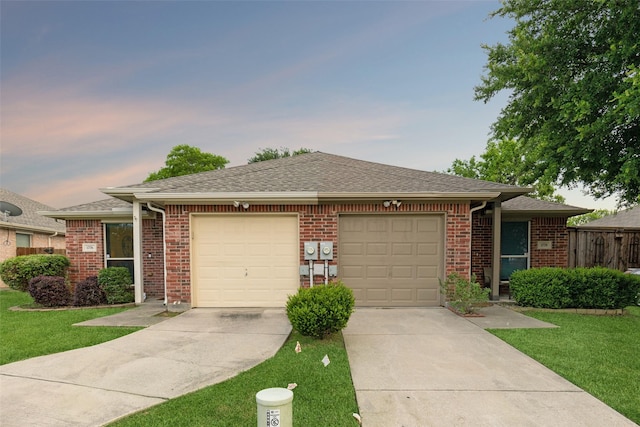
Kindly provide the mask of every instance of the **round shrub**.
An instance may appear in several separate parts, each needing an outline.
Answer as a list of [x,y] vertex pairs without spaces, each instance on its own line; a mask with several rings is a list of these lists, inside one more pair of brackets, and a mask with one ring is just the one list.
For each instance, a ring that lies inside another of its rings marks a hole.
[[71,294],[67,286],[66,286],[64,277],[54,276],[48,276],[40,275],[30,280],[28,289],[30,294],[36,303],[46,307],[56,307],[67,306],[71,300]]
[[0,276],[5,283],[13,289],[21,291],[27,291],[29,287],[29,281],[34,278],[41,275],[65,277],[68,268],[70,264],[69,260],[65,255],[51,254],[38,254],[36,255],[26,255],[9,258],[0,264]]
[[106,293],[104,291],[99,285],[97,276],[90,276],[77,284],[75,288],[73,306],[93,306],[107,303]]
[[109,267],[99,271],[97,278],[100,288],[105,292],[106,298],[108,304],[114,304],[129,303],[134,301],[134,293],[132,287],[132,281],[129,270],[125,267]]
[[336,282],[325,285],[317,285],[311,288],[302,288],[298,290],[297,294],[289,296],[286,306],[287,315],[293,327],[303,335],[318,338],[323,338],[346,327],[348,321],[354,309],[355,301],[352,290],[340,282]]

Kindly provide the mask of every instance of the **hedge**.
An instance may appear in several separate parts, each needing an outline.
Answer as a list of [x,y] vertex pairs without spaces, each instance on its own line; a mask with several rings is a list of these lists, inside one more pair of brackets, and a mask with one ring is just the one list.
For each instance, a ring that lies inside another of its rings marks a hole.
[[519,305],[540,308],[555,308],[623,309],[638,302],[638,294],[640,290],[640,277],[624,273],[620,271],[600,267],[590,268],[563,269],[559,268],[542,268],[516,271],[511,275],[510,284],[512,297]]
[[66,277],[66,272],[70,264],[69,260],[66,256],[57,254],[38,254],[36,255],[26,255],[9,258],[0,264],[0,276],[5,283],[13,289],[21,291],[27,291],[29,286],[29,281],[38,276],[51,276]]

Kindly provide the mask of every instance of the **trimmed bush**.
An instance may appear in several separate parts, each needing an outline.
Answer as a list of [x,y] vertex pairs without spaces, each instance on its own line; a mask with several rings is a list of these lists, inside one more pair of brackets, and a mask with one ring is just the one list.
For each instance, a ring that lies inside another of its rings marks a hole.
[[75,288],[73,306],[93,306],[107,303],[106,292],[98,285],[98,276],[90,276],[77,284]]
[[134,301],[134,292],[132,288],[132,282],[129,270],[125,267],[109,267],[99,271],[97,278],[100,288],[105,292],[107,304],[114,304],[129,303]]
[[354,308],[355,301],[352,290],[340,282],[334,282],[326,285],[316,285],[311,288],[300,288],[296,295],[289,295],[286,307],[287,315],[293,327],[303,335],[322,339],[345,328]]
[[46,307],[56,307],[67,306],[71,300],[71,293],[66,285],[64,277],[54,276],[48,276],[40,275],[30,280],[28,289],[30,294],[36,303]]
[[515,271],[510,278],[511,293],[514,299],[519,305],[541,308],[578,308],[601,309],[621,309],[637,303],[637,296],[640,289],[640,278],[614,270],[600,267],[590,268],[563,269],[559,268],[545,268]]
[[476,282],[475,274],[471,276],[471,280],[466,279],[457,273],[451,273],[445,282],[440,281],[441,290],[446,295],[450,306],[457,312],[464,314],[472,314],[476,312],[478,306],[489,301],[490,288],[482,288],[480,284]]
[[66,272],[70,264],[69,260],[65,255],[51,254],[39,254],[35,255],[26,255],[9,258],[0,264],[0,276],[5,283],[13,289],[25,292],[28,291],[30,280],[40,275],[49,276],[66,277]]

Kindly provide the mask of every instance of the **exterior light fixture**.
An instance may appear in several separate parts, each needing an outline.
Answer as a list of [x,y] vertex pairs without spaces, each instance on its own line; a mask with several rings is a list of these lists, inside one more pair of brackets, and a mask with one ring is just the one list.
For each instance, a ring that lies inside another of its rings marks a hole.
[[238,208],[240,206],[240,202],[238,201],[234,201],[233,203],[234,207]]
[[393,201],[387,200],[383,202],[383,206],[386,208],[390,207],[390,206],[392,202]]
[[250,206],[248,202],[244,202],[243,201],[242,206],[245,210],[249,208],[249,206]]

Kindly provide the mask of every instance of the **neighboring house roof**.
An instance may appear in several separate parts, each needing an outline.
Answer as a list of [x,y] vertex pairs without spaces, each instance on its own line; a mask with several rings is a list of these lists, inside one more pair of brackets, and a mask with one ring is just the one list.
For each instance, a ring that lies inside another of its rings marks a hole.
[[37,232],[65,234],[66,227],[64,223],[41,215],[37,212],[54,210],[54,208],[38,202],[0,187],[0,201],[9,203],[18,207],[22,210],[22,214],[18,216],[6,216],[4,212],[0,212],[0,228]]
[[605,228],[628,229],[640,229],[640,206],[636,206],[636,207],[624,210],[578,226],[580,228]]
[[381,164],[318,152],[314,152],[290,157],[143,183],[133,185],[100,189],[106,194],[125,200],[133,200],[133,195],[140,200],[162,200],[173,203],[184,202],[210,202],[215,199],[226,200],[243,195],[261,201],[265,198],[292,203],[296,201],[365,199],[369,197],[393,197],[408,199],[464,199],[487,200],[495,198],[503,200],[528,193],[531,189],[466,178],[435,172],[429,172]]
[[559,203],[541,200],[525,196],[519,196],[502,203],[503,213],[511,213],[526,212],[529,214],[542,214],[558,216],[564,215],[568,217],[592,212],[592,210],[563,204]]

